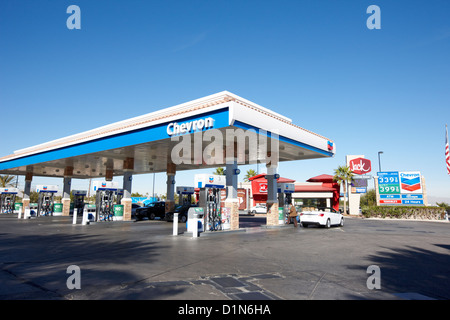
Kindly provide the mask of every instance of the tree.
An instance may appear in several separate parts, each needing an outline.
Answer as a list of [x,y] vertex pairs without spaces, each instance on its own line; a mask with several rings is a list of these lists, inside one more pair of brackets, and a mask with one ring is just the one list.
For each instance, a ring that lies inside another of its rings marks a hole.
[[257,172],[255,170],[251,169],[249,169],[249,171],[248,169],[244,178],[245,183],[246,182],[249,182],[251,177],[253,177],[257,175]]
[[445,210],[450,210],[450,205],[448,203],[442,202],[440,203],[436,202],[436,205],[439,207],[445,208]]
[[346,205],[347,199],[346,195],[347,191],[347,185],[353,181],[353,174],[351,170],[348,166],[338,166],[338,168],[334,170],[334,175],[333,180],[339,184],[343,185],[344,201],[344,214],[348,213],[347,212]]
[[7,187],[13,187],[14,185],[12,181],[16,178],[16,176],[10,175],[1,175],[0,178],[0,187],[4,188]]
[[223,167],[219,167],[212,173],[215,175],[225,175],[225,172]]
[[31,191],[30,194],[30,203],[37,203],[39,198],[39,193],[35,191]]
[[137,192],[135,192],[131,194],[131,197],[145,197],[143,195]]
[[375,189],[369,189],[365,194],[361,196],[360,201],[361,206],[375,206],[376,204],[376,193]]

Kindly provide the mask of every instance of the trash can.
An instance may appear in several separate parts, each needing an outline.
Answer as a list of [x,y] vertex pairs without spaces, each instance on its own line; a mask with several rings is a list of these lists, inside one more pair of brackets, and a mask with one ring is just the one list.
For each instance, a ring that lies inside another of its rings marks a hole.
[[285,224],[285,218],[284,207],[278,207],[278,214],[279,216],[278,220],[280,226],[281,225]]
[[198,232],[203,232],[203,225],[204,211],[202,207],[192,207],[188,210],[187,231],[189,232],[193,232],[196,224],[198,229]]
[[21,207],[22,209],[22,213],[24,212],[23,209],[23,203],[15,203],[14,205],[14,209],[16,213],[18,213],[20,209]]
[[88,216],[87,218],[89,222],[95,222],[96,209],[96,205],[94,204],[86,204],[88,205],[84,207],[86,208],[88,212]]
[[63,204],[61,203],[54,203],[53,216],[62,216],[63,214]]
[[114,215],[113,220],[116,221],[121,221],[123,220],[124,206],[125,205],[116,204],[113,208]]

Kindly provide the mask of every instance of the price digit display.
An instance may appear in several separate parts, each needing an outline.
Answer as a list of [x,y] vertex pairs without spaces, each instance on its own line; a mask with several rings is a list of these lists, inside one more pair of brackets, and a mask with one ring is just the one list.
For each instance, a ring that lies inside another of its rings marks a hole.
[[397,184],[399,181],[398,176],[392,176],[388,177],[379,177],[378,179],[378,183],[381,184]]
[[390,185],[379,185],[379,193],[382,194],[396,194],[400,193],[400,189],[399,185],[392,185],[388,184]]
[[382,194],[398,194],[400,193],[400,189],[399,178],[398,172],[379,172],[378,175],[378,185],[379,193]]

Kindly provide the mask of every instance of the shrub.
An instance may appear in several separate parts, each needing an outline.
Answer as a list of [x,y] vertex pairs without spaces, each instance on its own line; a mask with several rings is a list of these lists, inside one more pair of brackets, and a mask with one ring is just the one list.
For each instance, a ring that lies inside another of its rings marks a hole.
[[444,219],[446,213],[444,208],[438,207],[422,207],[400,206],[362,206],[362,215],[367,218],[393,218],[412,219],[435,220],[440,220]]

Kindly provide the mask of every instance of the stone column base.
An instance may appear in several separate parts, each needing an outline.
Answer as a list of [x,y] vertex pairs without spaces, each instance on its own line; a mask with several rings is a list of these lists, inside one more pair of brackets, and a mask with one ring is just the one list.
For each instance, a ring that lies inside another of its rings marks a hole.
[[166,213],[174,210],[175,206],[175,201],[173,200],[167,200],[166,198],[165,205],[165,211]]
[[24,209],[30,206],[30,199],[22,199],[23,206],[23,210],[26,210]]
[[62,215],[63,216],[69,216],[70,214],[70,198],[64,198],[66,199],[62,199],[63,210]]
[[123,216],[123,221],[131,221],[132,219],[132,202],[131,198],[123,198],[122,200],[121,198],[121,203],[124,207]]
[[277,226],[279,225],[278,208],[278,202],[269,202],[269,200],[266,204],[267,210],[266,225],[269,226]]
[[222,216],[223,226],[224,230],[228,229],[233,230],[238,230],[239,228],[239,200],[237,199],[226,199],[224,203],[224,207],[222,209]]
[[25,219],[25,215],[27,207],[29,210],[30,208],[30,199],[22,199],[22,205],[23,203],[22,212],[22,218]]

